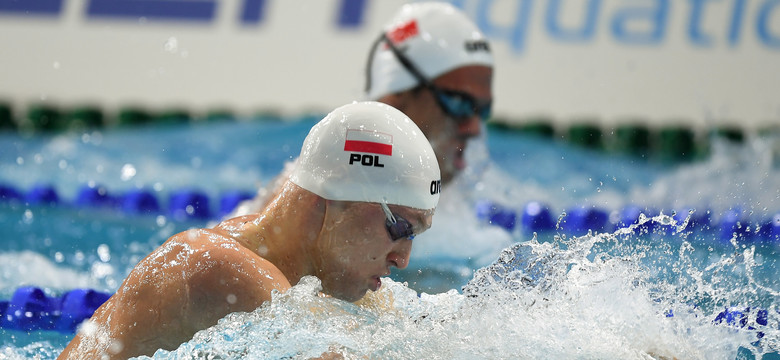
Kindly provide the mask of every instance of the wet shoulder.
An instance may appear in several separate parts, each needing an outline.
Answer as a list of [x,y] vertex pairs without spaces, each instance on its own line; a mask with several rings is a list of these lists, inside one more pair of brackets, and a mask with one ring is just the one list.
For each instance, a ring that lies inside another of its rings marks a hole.
[[216,225],[213,229],[216,231],[223,232],[230,235],[234,237],[239,234],[248,231],[253,226],[254,226],[261,217],[261,215],[257,214],[251,214],[232,218],[225,220]]
[[191,266],[197,267],[200,272],[206,268],[215,266],[219,269],[229,272],[231,267],[240,268],[252,268],[256,270],[271,269],[274,273],[278,272],[275,266],[257,254],[248,238],[252,238],[254,224],[253,220],[258,216],[254,215],[235,218],[219,224],[213,228],[187,230],[172,237],[162,246],[162,251],[168,259],[175,258],[184,259]]
[[166,244],[170,243],[171,246],[182,245],[189,246],[198,249],[208,248],[216,246],[223,247],[235,244],[242,245],[246,242],[241,239],[247,237],[246,233],[250,232],[257,215],[247,215],[226,220],[218,224],[212,228],[203,228],[186,230],[171,237]]

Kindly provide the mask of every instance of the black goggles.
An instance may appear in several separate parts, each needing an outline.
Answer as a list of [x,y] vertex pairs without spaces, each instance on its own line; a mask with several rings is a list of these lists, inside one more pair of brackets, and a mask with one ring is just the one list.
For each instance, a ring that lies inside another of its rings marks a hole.
[[476,98],[464,92],[451,90],[445,90],[438,87],[425,77],[422,73],[392,42],[383,32],[372,47],[372,50],[369,55],[369,63],[367,67],[367,79],[366,90],[370,89],[370,81],[371,61],[374,52],[379,43],[385,42],[396,58],[409,73],[413,75],[420,84],[432,91],[439,107],[456,122],[462,122],[475,116],[479,116],[481,120],[485,121],[490,118],[492,110],[492,101],[479,103]]
[[391,212],[387,204],[381,202],[380,204],[386,216],[386,220],[385,225],[392,241],[395,241],[404,238],[413,239],[415,235],[411,223],[402,217]]

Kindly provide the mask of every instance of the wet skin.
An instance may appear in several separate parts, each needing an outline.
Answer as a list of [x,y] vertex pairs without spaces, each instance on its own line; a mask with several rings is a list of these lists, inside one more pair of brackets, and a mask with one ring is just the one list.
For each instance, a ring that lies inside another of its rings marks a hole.
[[[385,226],[386,217],[379,204],[328,201],[288,182],[277,199],[271,202],[262,214],[239,217],[227,220],[210,229],[193,229],[175,235],[139,263],[124,281],[117,293],[95,312],[88,326],[83,327],[58,359],[108,358],[119,359],[142,355],[151,355],[158,349],[172,350],[191,338],[198,331],[214,325],[227,314],[238,311],[252,311],[271,298],[273,291],[286,291],[304,276],[311,275],[321,278],[324,294],[348,301],[360,300],[369,290],[377,290],[381,285],[380,277],[389,275],[391,267],[404,268],[408,265],[412,244],[408,237],[392,241]],[[431,226],[432,211],[389,205],[392,212],[407,219],[412,225],[415,233],[422,232]]]

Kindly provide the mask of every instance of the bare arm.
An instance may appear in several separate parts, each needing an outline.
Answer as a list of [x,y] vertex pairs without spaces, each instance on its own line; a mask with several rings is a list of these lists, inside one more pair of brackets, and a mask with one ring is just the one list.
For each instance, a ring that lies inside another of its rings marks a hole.
[[221,246],[202,254],[203,258],[199,261],[198,268],[192,271],[193,275],[190,279],[190,289],[189,300],[190,312],[199,316],[191,316],[189,325],[194,332],[215,325],[219,319],[230,313],[239,311],[244,312],[252,311],[267,301],[271,300],[272,290],[285,291],[291,287],[290,283],[282,273],[272,264],[248,249],[234,244],[227,246]]

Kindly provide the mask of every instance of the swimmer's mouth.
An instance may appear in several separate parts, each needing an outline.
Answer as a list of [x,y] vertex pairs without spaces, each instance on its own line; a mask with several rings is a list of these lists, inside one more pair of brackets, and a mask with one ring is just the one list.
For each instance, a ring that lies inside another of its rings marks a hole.
[[381,280],[380,276],[375,276],[371,279],[374,280],[371,286],[371,290],[374,291],[378,291],[381,286]]

